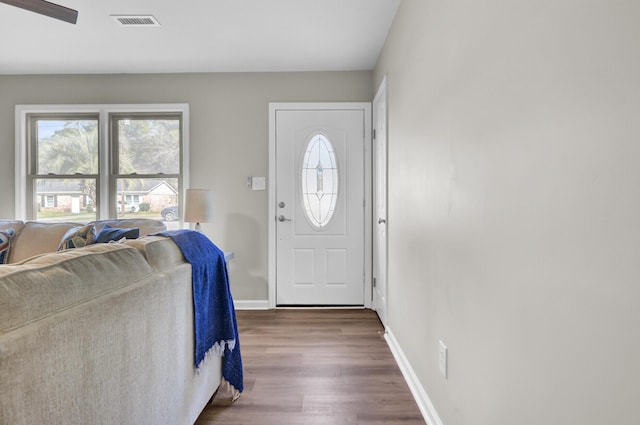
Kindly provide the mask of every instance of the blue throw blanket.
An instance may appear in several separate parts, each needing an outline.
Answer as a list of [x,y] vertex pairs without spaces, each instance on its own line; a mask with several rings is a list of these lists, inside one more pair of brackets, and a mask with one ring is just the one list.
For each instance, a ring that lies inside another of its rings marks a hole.
[[194,312],[195,342],[195,364],[198,368],[210,351],[222,356],[222,377],[225,382],[230,385],[236,399],[243,390],[243,371],[234,305],[230,290],[224,253],[203,234],[192,230],[182,229],[157,233],[157,235],[169,237],[177,244],[185,258],[192,265],[192,277]]

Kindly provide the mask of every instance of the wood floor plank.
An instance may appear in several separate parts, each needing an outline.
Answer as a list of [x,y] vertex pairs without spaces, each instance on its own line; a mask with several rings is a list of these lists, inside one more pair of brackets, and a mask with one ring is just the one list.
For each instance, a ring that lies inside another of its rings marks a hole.
[[245,391],[236,402],[230,402],[230,396],[221,390],[211,405],[207,406],[198,419],[196,425],[226,424],[259,425],[376,425],[381,424],[426,425],[382,335],[383,329],[374,312],[369,310],[279,309],[263,311],[237,311],[245,377]]

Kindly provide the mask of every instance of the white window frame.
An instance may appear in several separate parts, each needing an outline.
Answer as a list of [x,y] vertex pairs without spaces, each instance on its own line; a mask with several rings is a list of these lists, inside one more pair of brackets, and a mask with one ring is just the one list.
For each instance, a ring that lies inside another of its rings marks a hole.
[[[26,187],[28,168],[28,158],[27,154],[29,141],[27,140],[28,114],[36,114],[93,113],[98,115],[100,132],[99,157],[108,158],[109,152],[109,114],[138,113],[182,113],[182,183],[178,190],[179,194],[184,194],[189,185],[189,105],[182,103],[178,104],[83,104],[61,105],[52,104],[44,105],[16,105],[15,110],[15,218],[19,220],[27,220],[27,192]],[[110,209],[109,188],[109,161],[101,161],[99,167],[99,174],[104,177],[100,179],[99,202],[101,206],[97,220],[103,220],[110,219],[109,214]],[[180,227],[184,224],[180,220]]]

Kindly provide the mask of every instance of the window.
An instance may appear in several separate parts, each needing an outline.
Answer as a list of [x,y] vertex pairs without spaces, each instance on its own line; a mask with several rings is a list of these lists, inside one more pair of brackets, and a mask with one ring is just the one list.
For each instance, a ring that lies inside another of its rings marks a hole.
[[[81,196],[86,195],[93,200],[95,206],[96,189],[99,185],[98,160],[99,146],[98,142],[99,122],[97,114],[29,114],[27,118],[29,141],[28,151],[30,152],[27,177],[28,199],[35,200],[27,206],[28,218],[43,220],[59,218],[67,219],[69,214],[80,215],[80,204],[72,200]],[[87,215],[87,220],[96,220],[95,210]],[[44,202],[38,203],[38,201],[44,198]]]
[[117,217],[129,214],[152,212],[158,219],[163,208],[178,205],[177,190],[181,176],[180,138],[182,122],[179,114],[113,114],[111,118],[111,144],[113,163],[113,186],[110,192],[115,198],[117,207],[115,213]]
[[117,105],[39,106],[17,106],[16,113],[21,131],[16,143],[16,151],[18,167],[16,181],[16,218],[50,221],[86,221],[116,218],[147,218],[162,219],[161,210],[174,206],[178,212],[183,189],[186,184],[187,140],[188,105]]
[[323,135],[318,134],[309,140],[302,162],[301,179],[302,199],[305,215],[310,224],[319,230],[325,228],[329,223],[334,213],[338,197],[338,173],[336,157],[333,147],[329,140]]
[[46,195],[44,196],[45,200],[44,205],[46,208],[53,208],[56,206],[55,199],[55,195]]

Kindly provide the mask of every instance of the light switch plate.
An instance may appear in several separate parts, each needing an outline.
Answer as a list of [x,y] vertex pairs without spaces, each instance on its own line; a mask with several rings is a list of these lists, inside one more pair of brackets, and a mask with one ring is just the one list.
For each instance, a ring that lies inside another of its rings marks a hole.
[[251,180],[251,189],[254,190],[266,190],[266,177],[252,177]]

